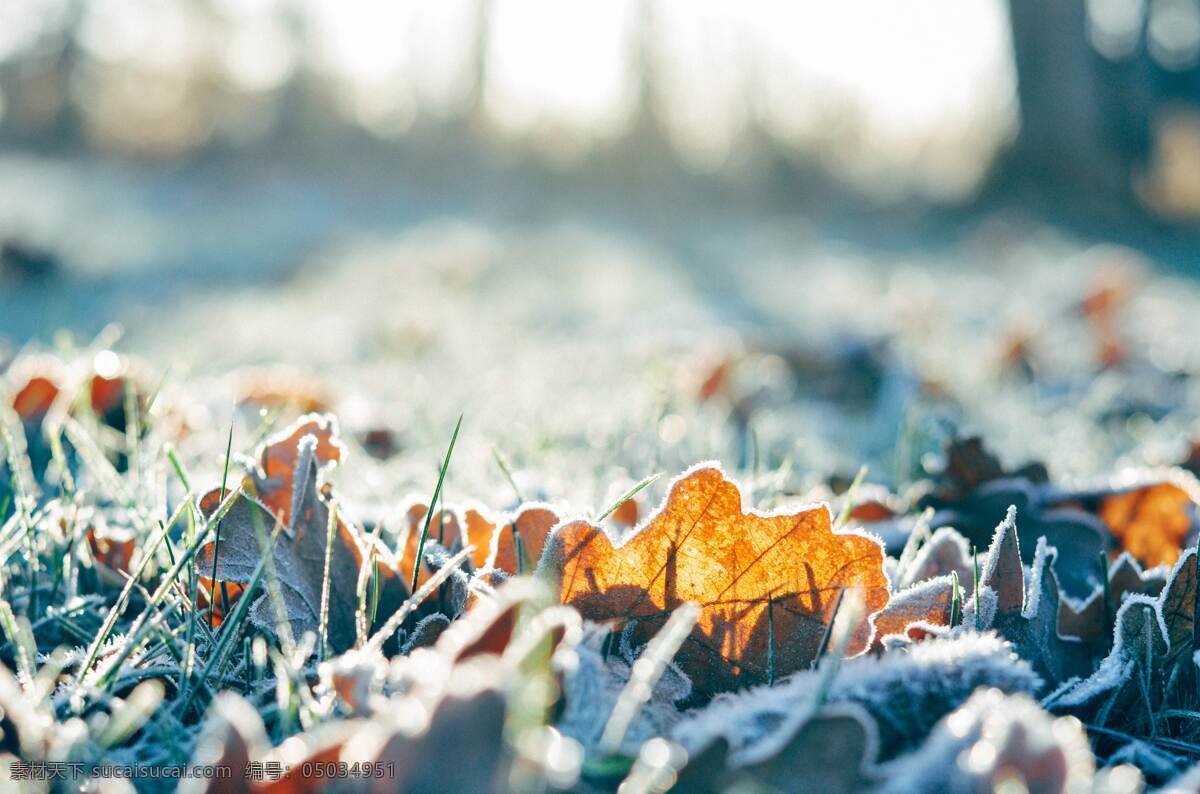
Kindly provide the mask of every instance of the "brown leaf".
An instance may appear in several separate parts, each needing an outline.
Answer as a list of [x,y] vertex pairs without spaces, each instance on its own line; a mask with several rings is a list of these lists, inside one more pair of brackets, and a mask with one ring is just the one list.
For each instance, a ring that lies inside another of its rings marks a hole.
[[990,625],[1003,637],[1011,641],[1019,654],[1030,663],[1046,685],[1053,686],[1085,671],[1089,661],[1082,645],[1075,639],[1061,637],[1058,632],[1060,589],[1053,567],[1058,551],[1047,544],[1044,537],[1038,538],[1028,584],[1021,565],[1015,511],[1011,508],[1005,520],[998,526],[980,577],[980,593],[993,593],[996,599],[995,612]]
[[325,389],[317,379],[301,372],[284,369],[269,368],[250,370],[241,375],[236,386],[237,402],[260,408],[295,411],[301,414],[319,413],[330,410],[331,403]]
[[997,611],[1002,614],[1020,613],[1024,604],[1025,587],[1019,542],[1016,526],[1016,508],[1010,507],[1005,519],[996,529],[980,578],[980,585],[989,588],[997,594]]
[[896,585],[902,588],[925,580],[956,573],[961,584],[972,581],[973,573],[972,561],[967,540],[953,528],[944,527],[937,530],[920,548],[902,572]]
[[128,573],[133,559],[133,553],[138,547],[131,530],[109,529],[106,524],[97,529],[96,524],[90,524],[86,533],[88,540],[88,548],[97,564],[103,565],[109,571],[115,573]]
[[[402,574],[406,581],[410,582],[428,506],[419,502],[413,502],[405,512],[407,525],[403,541],[403,547],[392,564]],[[455,508],[444,507],[434,514],[430,520],[426,542],[426,550],[431,542],[435,542],[450,550],[461,546],[463,541],[462,520]],[[434,571],[429,565],[427,560],[423,560],[418,578],[418,586],[428,580]],[[477,543],[475,553],[480,551]]]
[[[261,558],[258,534],[269,537],[277,522],[282,528],[272,547],[272,559],[293,637],[298,638],[304,631],[317,631],[319,626],[329,519],[328,487],[322,483],[319,474],[342,459],[335,421],[332,416],[309,416],[264,444],[257,469],[251,472],[244,484],[251,494],[238,497],[220,523],[220,551],[212,541],[200,549],[196,558],[197,571],[203,577],[212,576],[214,552],[217,556],[216,573],[219,593],[222,581],[236,585],[248,585]],[[387,550],[371,545],[339,517],[335,525],[330,555],[328,639],[335,650],[349,649],[356,637],[357,582],[361,566],[369,555],[382,555],[380,615],[387,616],[407,594],[407,588]],[[250,622],[261,629],[277,631],[275,612],[265,591],[260,592],[249,613]],[[206,516],[211,516],[221,500],[218,489],[203,497],[200,507]]]
[[[883,570],[883,551],[878,542],[862,534],[833,532],[827,505],[774,514],[745,513],[739,488],[715,467],[698,467],[684,474],[672,487],[664,507],[619,546],[597,526],[582,520],[559,526],[549,538],[539,570],[556,582],[562,603],[576,607],[585,618],[623,625],[635,620],[634,638],[645,643],[678,605],[690,601],[702,606],[701,619],[676,658],[700,691],[708,693],[768,680],[770,671],[779,677],[809,665],[816,656],[842,588],[862,587],[867,616],[886,605],[888,582]],[[870,643],[870,620],[863,618],[849,652],[860,653]]]
[[1123,552],[1108,569],[1108,604],[1105,603],[1105,587],[1099,584],[1090,596],[1081,602],[1064,599],[1060,602],[1058,618],[1058,631],[1063,636],[1076,637],[1089,646],[1093,653],[1103,653],[1107,651],[1112,635],[1115,616],[1126,595],[1137,593],[1155,596],[1161,591],[1165,580],[1159,573],[1146,574],[1131,555]]
[[893,508],[878,500],[868,500],[854,504],[850,511],[849,518],[859,523],[869,523],[887,520],[895,517],[896,513]]
[[301,440],[310,436],[313,440],[311,458],[316,475],[320,475],[341,461],[343,449],[337,434],[336,420],[330,415],[309,415],[302,418],[290,427],[270,439],[263,445],[259,458],[258,470],[252,473],[253,486],[258,498],[285,527],[291,528],[293,509],[307,495],[296,490],[297,477],[306,477],[309,473],[300,466]]

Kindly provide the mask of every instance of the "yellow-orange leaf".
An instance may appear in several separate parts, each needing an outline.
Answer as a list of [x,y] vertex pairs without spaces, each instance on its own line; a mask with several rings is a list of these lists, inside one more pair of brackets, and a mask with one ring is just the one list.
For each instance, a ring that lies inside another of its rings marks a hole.
[[[881,609],[888,601],[888,581],[883,569],[883,550],[877,541],[863,534],[833,532],[828,506],[819,505],[771,514],[744,511],[739,487],[713,466],[693,468],[673,484],[665,505],[625,542],[616,545],[603,530],[583,520],[559,526],[549,538],[539,571],[557,582],[561,601],[577,608],[585,618],[625,625],[632,621],[635,642],[646,642],[680,603],[695,602],[703,609],[698,623],[676,658],[701,693],[708,693],[764,681],[807,667],[817,655],[843,588],[862,588],[867,616]],[[871,623],[863,617],[848,652],[859,653],[870,644]]]

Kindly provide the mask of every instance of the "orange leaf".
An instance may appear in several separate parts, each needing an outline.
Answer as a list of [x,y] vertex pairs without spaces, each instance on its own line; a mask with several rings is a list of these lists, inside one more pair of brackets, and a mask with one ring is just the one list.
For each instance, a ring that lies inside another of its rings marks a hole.
[[[828,506],[820,505],[771,514],[744,511],[740,489],[717,468],[701,465],[674,482],[665,505],[634,534],[617,546],[603,530],[583,520],[559,526],[549,538],[540,569],[557,580],[561,602],[576,607],[585,618],[625,625],[635,620],[634,639],[644,643],[665,621],[668,615],[683,602],[696,602],[703,608],[698,624],[676,658],[701,692],[707,693],[768,680],[806,667],[816,657],[842,588],[862,587],[867,615],[880,610],[888,601],[888,581],[883,569],[883,550],[877,541],[862,534],[833,532]],[[870,642],[870,620],[864,617],[852,642],[850,653],[862,652]]]
[[[398,553],[393,565],[407,581],[411,581],[411,576],[428,508],[425,504],[416,501],[406,510],[407,529],[403,548]],[[430,541],[435,541],[448,549],[454,548],[462,541],[463,533],[461,527],[463,522],[454,508],[444,507],[432,516],[429,523],[426,550]],[[418,585],[423,584],[433,573],[424,560],[418,578]],[[480,553],[478,543],[474,554]]]
[[1173,564],[1179,557],[1193,520],[1193,498],[1180,486],[1171,482],[1161,482],[1106,496],[1101,499],[1097,516],[1108,526],[1123,548],[1146,566],[1152,567],[1162,564]]
[[[472,565],[477,569],[490,567],[512,574],[532,572],[541,556],[546,539],[550,531],[559,521],[559,517],[553,509],[541,504],[523,505],[514,515],[491,516],[482,508],[469,508],[465,513],[466,541],[476,547],[472,555]],[[519,566],[516,537],[520,538],[521,561]]]
[[39,423],[46,414],[59,393],[59,387],[48,378],[43,376],[33,376],[21,388],[14,397],[12,405],[13,409],[24,422],[31,423]]
[[337,436],[336,424],[331,415],[310,415],[303,418],[264,445],[260,455],[259,468],[254,477],[257,497],[285,527],[291,526],[293,502],[298,495],[295,490],[295,480],[297,473],[297,465],[301,439],[311,435],[315,440],[314,456],[321,474],[341,461],[343,448]]

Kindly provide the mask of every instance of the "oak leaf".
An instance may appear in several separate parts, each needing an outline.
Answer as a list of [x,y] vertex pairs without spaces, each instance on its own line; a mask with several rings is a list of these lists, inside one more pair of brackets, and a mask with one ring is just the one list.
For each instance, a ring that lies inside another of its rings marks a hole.
[[1157,596],[1166,581],[1160,572],[1146,572],[1129,553],[1125,551],[1109,566],[1107,587],[1099,583],[1089,597],[1081,601],[1064,598],[1060,603],[1058,619],[1058,630],[1061,635],[1075,637],[1088,646],[1094,654],[1107,652],[1111,640],[1115,615],[1128,594],[1140,594]]
[[899,573],[898,580],[895,584],[897,588],[903,588],[930,579],[956,573],[960,583],[971,582],[973,575],[972,559],[967,539],[951,527],[943,527],[935,532],[916,552]]
[[[876,539],[852,532],[834,533],[828,506],[820,505],[767,514],[744,510],[739,487],[714,466],[699,466],[675,481],[663,507],[621,543],[587,521],[577,521],[556,527],[547,543],[538,572],[556,584],[562,603],[574,606],[586,618],[628,627],[637,641],[646,642],[680,604],[690,601],[701,605],[701,617],[676,659],[702,694],[765,681],[802,669],[815,659],[843,588],[862,588],[867,616],[881,609],[888,600],[888,581],[883,569],[883,549]],[[871,624],[863,617],[848,652],[861,653],[870,643]]]
[[464,514],[466,542],[475,546],[471,564],[477,569],[492,568],[511,574],[531,573],[540,559],[547,536],[559,520],[558,513],[547,505],[533,503],[521,506],[515,513],[493,516],[481,507],[469,507]]
[[1107,525],[1123,548],[1148,567],[1174,563],[1179,557],[1194,520],[1194,502],[1191,494],[1179,484],[1172,482],[1160,482],[1102,497],[1097,512],[1099,518]]
[[955,580],[950,576],[940,576],[917,584],[893,594],[887,605],[874,616],[875,634],[875,647],[882,647],[882,638],[894,634],[909,636],[907,629],[920,623],[920,636],[924,636],[925,627],[950,627]]
[[1026,659],[1047,685],[1054,686],[1084,671],[1088,663],[1084,647],[1074,638],[1063,638],[1058,631],[1060,592],[1054,565],[1058,550],[1048,545],[1044,536],[1038,538],[1028,583],[1022,566],[1015,508],[1010,508],[1005,519],[997,528],[980,576],[980,591],[991,595],[996,607],[988,625],[980,625],[981,629],[993,628],[1013,645],[1022,658]]
[[[211,584],[214,554],[218,594],[231,591],[223,583],[233,585],[233,597],[250,581],[261,559],[259,536],[269,537],[276,525],[282,527],[270,550],[292,636],[297,638],[305,631],[319,630],[327,547],[329,551],[328,639],[335,650],[350,648],[356,637],[357,582],[362,565],[373,555],[382,555],[379,614],[388,615],[408,592],[385,549],[374,547],[339,517],[334,526],[332,549],[326,542],[331,510],[326,500],[330,488],[323,480],[323,473],[341,460],[342,453],[333,416],[307,416],[263,445],[257,464],[242,483],[247,492],[237,497],[220,524],[220,543],[210,542],[197,553],[196,566],[204,584]],[[274,609],[266,592],[261,590],[247,615],[253,626],[278,633]],[[200,501],[201,512],[210,517],[222,500],[219,489],[209,493]],[[223,611],[229,604],[218,598]]]

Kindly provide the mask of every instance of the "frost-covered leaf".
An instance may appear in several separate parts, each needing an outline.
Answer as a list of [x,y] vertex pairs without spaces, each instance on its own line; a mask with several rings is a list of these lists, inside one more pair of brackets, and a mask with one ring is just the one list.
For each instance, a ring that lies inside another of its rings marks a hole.
[[[562,603],[576,607],[586,619],[633,626],[636,641],[645,643],[678,605],[691,600],[703,608],[698,624],[676,658],[701,692],[711,693],[779,677],[807,666],[816,656],[842,588],[863,588],[867,615],[881,609],[888,599],[882,547],[873,538],[852,532],[834,533],[828,508],[824,505],[768,514],[744,511],[739,488],[715,467],[701,465],[675,481],[663,507],[621,543],[585,520],[559,526],[549,538],[538,570],[556,584]],[[864,650],[871,640],[870,622],[864,617],[851,645],[851,654]]]
[[1074,713],[1089,715],[1102,727],[1112,717],[1119,716],[1122,725],[1133,730],[1141,730],[1148,727],[1153,707],[1150,697],[1152,690],[1151,679],[1156,659],[1166,652],[1165,632],[1160,621],[1157,601],[1146,596],[1134,595],[1126,599],[1117,615],[1113,648],[1095,672],[1050,701],[1055,708],[1071,708]]
[[[583,642],[576,648],[577,664],[563,678],[563,709],[555,725],[565,735],[577,740],[589,755],[596,753],[608,719],[629,679],[634,661],[619,653],[604,654],[601,647],[607,639],[607,633],[593,630],[585,633]],[[681,715],[674,704],[690,695],[690,683],[671,666],[652,689],[650,699],[638,709],[623,738],[620,753],[633,756],[644,741],[656,736],[666,735]]]
[[724,792],[734,790],[760,790],[823,794],[851,793],[864,790],[874,774],[878,740],[872,719],[864,710],[852,705],[842,704],[831,706],[793,726],[790,735],[772,747],[765,756],[741,764],[731,763],[724,740],[718,739],[697,753],[678,774],[677,790],[692,792]]
[[1004,520],[997,526],[980,577],[980,584],[994,591],[997,597],[997,611],[1002,614],[1020,612],[1024,605],[1025,587],[1019,540],[1016,524],[1016,507],[1010,507]]
[[1128,595],[1117,613],[1112,649],[1094,673],[1052,699],[1054,708],[1073,710],[1090,716],[1102,726],[1112,720],[1136,735],[1151,731],[1151,714],[1165,708],[1193,708],[1197,674],[1193,657],[1195,652],[1196,567],[1197,551],[1192,547],[1172,568],[1162,592],[1155,598],[1141,594]]
[[[992,634],[966,633],[952,638],[935,638],[886,652],[881,656],[867,655],[845,661],[830,684],[826,698],[830,704],[858,704],[870,714],[879,728],[881,757],[888,758],[916,747],[938,719],[965,701],[978,687],[994,687],[1006,692],[1033,692],[1043,684],[1028,663],[1014,654],[1011,645]],[[727,742],[735,759],[765,741],[777,741],[776,732],[787,725],[790,716],[809,705],[820,674],[805,670],[772,687],[755,687],[745,692],[722,694],[704,707],[688,713],[671,735],[691,752],[697,752],[719,738]]]
[[[297,639],[306,631],[319,631],[330,509],[324,497],[328,487],[320,478],[321,473],[342,458],[333,417],[306,417],[264,445],[259,463],[244,483],[253,495],[239,495],[220,523],[220,542],[208,542],[196,555],[197,572],[204,578],[212,576],[214,556],[218,592],[223,581],[238,585],[248,585],[261,559],[260,534],[268,539],[277,523],[283,528],[271,546],[273,566],[292,635]],[[358,576],[368,553],[377,552],[387,558],[386,551],[373,548],[340,518],[335,522],[329,566],[328,637],[334,650],[345,650],[354,643]],[[387,617],[407,594],[407,588],[390,561],[381,567],[380,614]],[[247,615],[257,628],[276,633],[276,616],[266,588],[261,588]],[[201,511],[210,516],[220,503],[220,490],[208,493],[201,501]]]
[[930,626],[949,627],[950,623],[955,582],[951,576],[941,576],[912,586],[893,595],[886,606],[874,618],[877,645],[888,635],[905,634],[909,626],[920,623]]
[[1045,537],[1038,537],[1028,583],[1024,579],[1015,509],[1010,508],[1007,517],[997,528],[980,576],[981,592],[994,599],[994,613],[989,622],[979,621],[980,628],[993,628],[1002,636],[1010,640],[1021,657],[1029,661],[1048,685],[1054,686],[1072,677],[1086,672],[1088,660],[1086,650],[1077,639],[1060,637],[1057,627],[1060,596],[1056,573],[1053,566],[1058,551],[1047,545]]
[[983,689],[942,720],[922,748],[881,768],[880,794],[912,794],[916,792],[989,792],[1006,790],[1006,784],[1014,789],[1055,794],[1089,790],[1094,765],[1087,737],[1078,721],[1068,717],[1052,718],[1025,694],[1007,695],[995,689]]
[[1063,637],[1076,637],[1086,644],[1093,655],[1107,653],[1111,644],[1115,615],[1127,594],[1143,594],[1157,597],[1166,580],[1160,571],[1144,571],[1134,558],[1127,553],[1122,553],[1108,568],[1107,604],[1104,584],[1098,584],[1090,596],[1081,601],[1064,598],[1059,603],[1058,630]]
[[951,527],[944,527],[939,529],[916,551],[911,560],[903,569],[898,580],[895,584],[897,588],[904,588],[922,581],[954,573],[958,576],[960,583],[970,582],[973,576],[972,559],[968,542],[959,532]]

